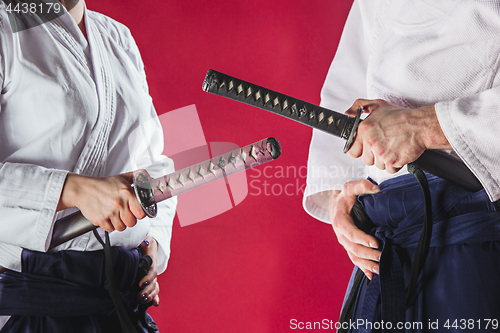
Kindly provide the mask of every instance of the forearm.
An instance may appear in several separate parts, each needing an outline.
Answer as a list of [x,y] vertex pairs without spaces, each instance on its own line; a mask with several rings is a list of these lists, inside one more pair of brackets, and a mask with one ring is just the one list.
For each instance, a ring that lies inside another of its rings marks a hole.
[[62,209],[73,207],[77,207],[87,219],[88,219],[95,225],[100,227],[109,232],[114,230],[123,231],[128,227],[132,227],[137,223],[137,219],[143,219],[145,215],[131,187],[133,180],[133,172],[124,174],[102,178],[96,177],[88,177],[70,173],[66,179],[61,194],[57,208]]

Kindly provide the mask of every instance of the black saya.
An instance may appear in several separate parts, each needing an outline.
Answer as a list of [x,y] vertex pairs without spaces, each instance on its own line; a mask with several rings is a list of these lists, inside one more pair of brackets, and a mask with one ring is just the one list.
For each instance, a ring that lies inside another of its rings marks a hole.
[[[341,138],[347,140],[343,153],[348,151],[354,140],[360,120],[362,109],[358,109],[357,115],[353,117],[318,106],[254,84],[236,78],[210,69],[206,75],[202,89],[207,92],[235,100],[269,111]],[[442,151],[436,150],[426,150],[414,163],[423,170],[456,184],[469,191],[477,191],[482,189],[481,183],[462,161]]]

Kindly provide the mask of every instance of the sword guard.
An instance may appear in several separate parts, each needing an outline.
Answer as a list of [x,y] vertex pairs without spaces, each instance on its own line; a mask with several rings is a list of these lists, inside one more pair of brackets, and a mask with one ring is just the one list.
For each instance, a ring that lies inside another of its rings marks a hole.
[[363,107],[359,107],[357,110],[357,114],[356,115],[351,121],[352,125],[351,125],[348,133],[345,134],[349,135],[347,137],[347,141],[344,147],[343,152],[343,153],[347,153],[350,148],[351,148],[352,144],[353,143],[356,136],[357,128],[360,122],[360,117],[363,112]]
[[143,210],[147,216],[151,218],[156,217],[157,213],[157,207],[156,202],[153,195],[153,190],[150,183],[151,178],[149,174],[144,170],[134,174],[134,180],[133,178],[134,191],[139,202]]

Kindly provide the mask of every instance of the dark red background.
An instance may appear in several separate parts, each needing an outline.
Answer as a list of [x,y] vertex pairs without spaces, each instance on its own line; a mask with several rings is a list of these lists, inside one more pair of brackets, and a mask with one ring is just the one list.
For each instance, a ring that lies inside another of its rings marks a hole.
[[[151,94],[159,114],[192,104],[196,105],[207,142],[232,142],[243,146],[269,136],[279,138],[284,153],[273,165],[302,167],[306,165],[311,130],[296,123],[248,106],[202,92],[201,87],[206,71],[211,68],[314,103],[319,103],[319,93],[337,46],[340,34],[352,1],[340,0],[317,0],[283,1],[258,0],[222,1],[218,0],[150,1],[86,0],[87,7],[105,14],[127,25],[132,31],[144,59]],[[342,248],[338,245],[331,227],[310,217],[302,208],[302,194],[294,195],[248,196],[241,204],[219,216],[190,226],[180,227],[178,220],[174,221],[171,257],[167,271],[161,276],[161,306],[151,310],[162,332],[290,332],[290,319],[306,322],[337,319],[352,266]],[[296,177],[262,178],[271,184],[294,184],[294,191],[306,183],[303,174]]]

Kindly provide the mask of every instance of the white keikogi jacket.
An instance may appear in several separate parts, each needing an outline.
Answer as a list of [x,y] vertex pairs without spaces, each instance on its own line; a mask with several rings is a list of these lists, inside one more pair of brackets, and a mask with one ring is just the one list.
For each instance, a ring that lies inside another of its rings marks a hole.
[[[416,107],[435,104],[439,122],[448,140],[456,152],[482,183],[492,201],[500,200],[500,147],[497,143],[500,120],[500,78],[498,74],[500,47],[500,7],[497,1],[447,0],[440,1],[422,0],[383,0],[356,0],[353,4],[336,54],[329,71],[321,95],[321,106],[338,111],[347,110],[357,98],[382,99],[406,107]],[[342,153],[344,142],[327,134],[314,130],[308,162],[308,178],[303,202],[307,213],[325,222],[329,222],[326,191],[340,189],[345,182],[370,177],[379,182],[406,172],[402,170],[393,176],[374,167],[365,167],[359,159],[355,160]]]
[[[55,20],[18,32],[13,32],[6,11],[5,3],[1,2],[0,9],[0,265],[19,271],[22,247],[44,252],[49,246],[54,221],[69,212],[55,212],[67,172],[71,171],[90,176],[114,175],[146,167],[153,177],[173,171],[173,161],[161,155],[163,150],[163,134],[148,90],[143,64],[137,47],[129,31],[126,27],[103,15],[86,10],[85,17],[88,43],[74,21],[67,12]],[[159,272],[165,271],[170,252],[171,229],[176,203],[175,198],[160,203],[158,218],[140,220],[135,227],[110,234],[111,244],[131,248],[138,246],[147,235],[151,234],[159,243]],[[92,234],[88,233],[54,249],[92,250],[103,249]],[[154,163],[155,168],[147,168]]]

